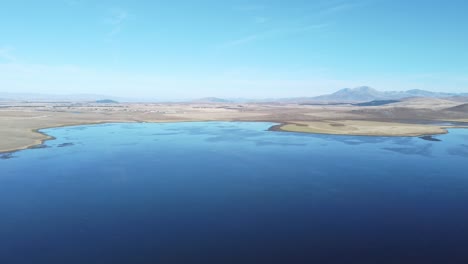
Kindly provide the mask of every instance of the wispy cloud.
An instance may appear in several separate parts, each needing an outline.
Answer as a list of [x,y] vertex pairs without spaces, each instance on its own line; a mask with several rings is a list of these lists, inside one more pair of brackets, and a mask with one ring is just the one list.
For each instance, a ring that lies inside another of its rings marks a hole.
[[249,43],[259,39],[264,38],[273,33],[274,33],[274,30],[270,30],[272,31],[267,31],[254,34],[246,36],[236,39],[229,41],[223,44],[222,47],[233,47]]
[[118,34],[122,31],[122,27],[125,21],[128,19],[129,15],[127,11],[123,9],[118,8],[114,8],[109,10],[110,16],[105,19],[105,23],[111,26],[111,30],[108,34],[109,38]]
[[265,39],[281,37],[287,35],[304,33],[314,31],[318,31],[325,28],[329,26],[329,24],[324,23],[322,24],[318,24],[304,25],[291,27],[275,28],[267,30],[246,36],[236,39],[227,42],[222,45],[222,47],[233,47],[242,45],[250,43],[258,40]]
[[[273,38],[280,38],[288,35],[299,34],[305,34],[313,32],[317,33],[322,32],[331,25],[335,24],[332,15],[352,9],[363,4],[363,0],[328,0],[328,1],[310,5],[310,9],[305,12],[303,8],[300,9],[294,6],[285,8],[282,15],[277,15],[272,21],[272,17],[263,14],[267,6],[244,6],[240,9],[254,14],[253,23],[257,25],[259,29],[263,27],[263,30],[233,39],[222,44],[221,47],[234,47],[243,45],[257,41]],[[268,24],[270,28],[266,28]]]
[[345,11],[350,10],[359,6],[363,4],[360,2],[346,1],[348,2],[338,1],[334,3],[332,3],[328,6],[324,8],[318,12],[318,15],[330,15]]

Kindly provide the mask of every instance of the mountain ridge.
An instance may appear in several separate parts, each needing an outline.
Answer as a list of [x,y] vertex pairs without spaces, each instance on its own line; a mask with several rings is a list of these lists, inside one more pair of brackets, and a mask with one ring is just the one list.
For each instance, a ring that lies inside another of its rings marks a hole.
[[376,100],[397,100],[405,98],[414,97],[444,98],[454,97],[459,96],[467,96],[468,93],[456,93],[434,92],[418,89],[414,89],[403,91],[380,91],[370,87],[366,86],[362,86],[354,88],[344,88],[336,92],[331,94],[318,96],[309,98],[313,101],[327,101],[334,102],[332,101],[349,102],[369,101]]
[[[400,100],[406,98],[415,98],[419,97],[426,98],[443,98],[454,101],[458,99],[465,102],[468,97],[468,93],[458,93],[436,92],[418,89],[414,89],[403,91],[381,91],[368,86],[361,86],[353,88],[344,88],[330,94],[308,97],[274,98],[257,99],[241,98],[202,97],[202,98],[187,100],[165,100],[169,102],[202,103],[309,103],[334,103],[338,102],[343,103],[357,103],[384,100]],[[139,99],[137,98],[126,98],[106,95],[84,94],[72,94],[68,95],[29,93],[16,93],[0,92],[0,101],[6,101],[10,100],[17,101],[94,101],[106,99],[122,102],[164,102],[150,98]]]

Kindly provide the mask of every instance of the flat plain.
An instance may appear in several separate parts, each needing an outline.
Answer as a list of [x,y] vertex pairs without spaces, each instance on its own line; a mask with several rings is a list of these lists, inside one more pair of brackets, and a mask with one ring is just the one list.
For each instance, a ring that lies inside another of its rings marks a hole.
[[262,121],[280,123],[271,130],[310,133],[379,136],[420,136],[447,133],[447,128],[458,127],[467,127],[468,117],[467,102],[456,100],[425,98],[411,98],[397,103],[380,106],[357,106],[350,104],[329,104],[268,103],[113,103],[69,102],[22,102],[4,101],[0,102],[0,152],[8,152],[33,147],[39,145],[50,137],[37,131],[44,128],[90,124],[125,122],[185,122],[208,121],[244,121],[251,122]]

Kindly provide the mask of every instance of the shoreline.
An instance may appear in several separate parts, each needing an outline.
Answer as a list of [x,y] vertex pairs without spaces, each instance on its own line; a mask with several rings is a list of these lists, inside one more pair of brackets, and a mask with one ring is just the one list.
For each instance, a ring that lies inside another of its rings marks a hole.
[[[11,154],[19,151],[36,148],[41,145],[50,140],[55,140],[55,137],[40,131],[40,130],[67,127],[90,125],[95,125],[117,123],[175,123],[198,122],[260,122],[279,123],[268,128],[267,131],[300,133],[307,134],[327,135],[344,136],[357,136],[380,137],[418,137],[438,135],[448,134],[449,133],[448,129],[464,128],[468,128],[468,126],[433,126],[430,128],[437,128],[441,130],[439,132],[423,133],[394,134],[377,133],[359,134],[349,131],[338,133],[334,133],[332,132],[328,133],[317,131],[297,131],[284,129],[286,125],[307,126],[302,124],[293,122],[269,121],[249,121],[227,120],[177,120],[145,121],[141,121],[133,120],[129,121],[121,120],[107,120],[109,121],[87,122],[81,122],[74,124],[61,124],[53,126],[49,126],[33,129],[30,131],[35,134],[39,134],[41,138],[37,140],[32,144],[24,145],[9,149],[0,150],[0,155]],[[400,123],[402,125],[406,125],[408,124]],[[392,123],[386,122],[379,122],[382,123]]]
[[273,126],[268,129],[268,131],[279,132],[302,133],[301,134],[324,135],[339,136],[343,136],[366,137],[412,137],[412,138],[428,136],[442,135],[449,134],[448,128],[449,129],[467,129],[468,127],[459,126],[449,127],[440,127],[446,131],[444,131],[437,133],[429,133],[397,135],[381,134],[360,134],[344,133],[340,134],[336,133],[312,132],[306,132],[286,130],[282,128],[284,126],[289,124],[296,125],[293,123],[288,123],[283,123],[276,125]]
[[7,154],[11,154],[20,151],[24,150],[37,148],[38,146],[42,145],[47,141],[54,140],[57,138],[40,131],[41,130],[68,127],[87,125],[95,125],[113,123],[140,123],[136,121],[126,121],[128,122],[123,121],[119,122],[111,121],[104,121],[100,122],[86,122],[74,124],[64,124],[53,126],[49,126],[33,129],[31,131],[32,133],[40,135],[43,138],[36,140],[35,144],[30,144],[15,148],[8,149],[4,150],[0,149],[0,155]]

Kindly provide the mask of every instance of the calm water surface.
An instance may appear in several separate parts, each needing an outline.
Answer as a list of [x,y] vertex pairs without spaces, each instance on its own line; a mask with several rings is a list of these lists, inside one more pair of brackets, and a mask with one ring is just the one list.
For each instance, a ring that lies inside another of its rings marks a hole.
[[0,264],[110,263],[341,263],[468,263],[468,130],[456,129],[445,135],[435,136],[440,142],[411,138],[333,136],[275,132],[266,131],[272,123],[248,123],[204,122],[163,124],[112,124],[70,127],[43,130],[58,139],[46,142],[47,148],[26,150],[3,156],[0,160]]

